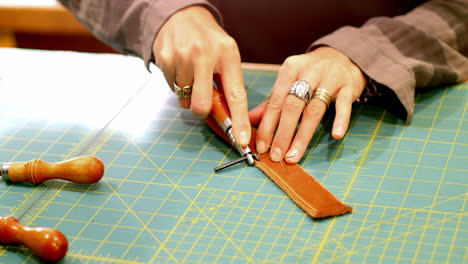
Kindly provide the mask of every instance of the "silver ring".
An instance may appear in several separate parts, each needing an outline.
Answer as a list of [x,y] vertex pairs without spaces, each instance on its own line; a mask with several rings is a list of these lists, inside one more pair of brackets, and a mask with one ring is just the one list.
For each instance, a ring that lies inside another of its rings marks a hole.
[[330,94],[324,89],[316,89],[313,94],[312,99],[319,99],[326,103],[327,110],[330,104],[331,100]]
[[291,87],[289,91],[289,94],[293,94],[294,95],[298,98],[302,100],[307,104],[308,104],[311,99],[311,88],[309,84],[304,80],[299,80],[301,81],[296,81]]
[[174,81],[174,91],[178,99],[186,99],[190,97],[191,96],[192,86],[190,85],[180,88]]

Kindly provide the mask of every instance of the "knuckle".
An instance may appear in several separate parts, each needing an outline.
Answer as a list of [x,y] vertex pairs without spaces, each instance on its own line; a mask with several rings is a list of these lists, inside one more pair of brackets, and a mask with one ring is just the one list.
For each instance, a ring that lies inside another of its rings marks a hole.
[[296,55],[292,55],[294,56],[290,56],[286,58],[283,64],[283,65],[288,66],[289,66],[293,65],[297,63],[299,57]]
[[280,111],[282,107],[282,99],[280,97],[276,96],[272,96],[269,100],[266,107],[271,110],[276,111]]
[[192,51],[192,48],[190,47],[179,47],[175,52],[176,57],[184,59],[189,57]]
[[195,41],[191,46],[189,50],[187,51],[191,52],[187,55],[190,56],[199,56],[204,54],[206,50],[209,50],[208,44],[202,41]]
[[204,50],[207,50],[206,45],[203,41],[199,40],[195,40],[190,43],[191,44],[185,45],[181,45],[177,48],[176,52],[179,57],[184,58],[191,58],[202,55],[204,54]]
[[228,37],[223,38],[221,41],[221,46],[225,49],[229,50],[233,50],[237,49],[237,44],[233,37],[228,36]]
[[280,69],[281,70],[287,70],[294,69],[299,62],[300,58],[298,55],[294,55],[287,58],[286,58]]
[[292,96],[288,96],[285,101],[284,104],[284,111],[293,112],[293,111],[302,110],[304,103],[300,100]]
[[187,52],[186,56],[188,57],[192,57],[204,55],[205,51],[209,49],[206,44],[202,41],[195,41],[192,45],[187,48],[186,52]]
[[310,102],[310,104],[305,108],[304,113],[304,115],[316,117],[318,116],[322,116],[324,113],[326,108],[323,102],[317,102],[317,100],[314,100]]
[[240,62],[241,57],[238,48],[237,44],[234,39],[230,37],[225,37],[221,42],[217,50],[217,51],[220,55],[221,56],[232,61],[238,61]]
[[207,116],[210,112],[211,110],[211,106],[210,104],[206,102],[196,101],[192,100],[191,105],[191,111],[198,116],[203,117]]
[[168,64],[169,61],[171,61],[173,56],[172,55],[168,50],[164,49],[163,49],[158,53],[157,57],[157,61],[160,66]]
[[229,100],[233,102],[243,102],[247,100],[247,96],[245,90],[241,89],[237,88],[239,89],[233,89],[230,91],[229,92]]

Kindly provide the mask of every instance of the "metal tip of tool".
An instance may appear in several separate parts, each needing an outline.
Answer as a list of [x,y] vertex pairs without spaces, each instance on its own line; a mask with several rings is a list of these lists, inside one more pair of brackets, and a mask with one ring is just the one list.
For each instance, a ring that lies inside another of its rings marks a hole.
[[250,154],[250,153],[246,155],[246,161],[249,166],[255,165],[254,164],[255,160],[259,161],[257,160],[259,160],[257,155],[255,154]]

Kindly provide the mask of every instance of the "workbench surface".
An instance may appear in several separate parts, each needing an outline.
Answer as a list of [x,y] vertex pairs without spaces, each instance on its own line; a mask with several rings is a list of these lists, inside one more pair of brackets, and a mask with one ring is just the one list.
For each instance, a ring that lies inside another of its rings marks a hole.
[[[353,213],[330,219],[312,220],[258,169],[241,164],[217,173],[212,172],[214,167],[224,162],[237,158],[237,154],[213,133],[203,122],[192,117],[189,112],[178,107],[177,100],[156,68],[150,75],[141,60],[126,56],[8,49],[0,49],[0,89],[2,97],[0,105],[0,161],[26,161],[38,158],[52,162],[59,161],[82,155],[95,155],[105,163],[105,175],[101,181],[92,185],[81,185],[55,180],[38,185],[1,182],[0,187],[0,216],[14,215],[25,225],[54,227],[65,234],[69,242],[69,251],[62,263],[373,263],[468,263],[468,115],[468,84],[461,84],[417,94],[414,121],[409,125],[378,106],[358,105],[354,107],[349,131],[343,140],[334,140],[330,135],[331,119],[324,120],[314,137],[301,165],[341,200],[355,209]],[[276,71],[248,69],[244,73],[250,108],[266,99],[276,76]],[[36,263],[40,261],[21,246],[2,247],[0,263]]]

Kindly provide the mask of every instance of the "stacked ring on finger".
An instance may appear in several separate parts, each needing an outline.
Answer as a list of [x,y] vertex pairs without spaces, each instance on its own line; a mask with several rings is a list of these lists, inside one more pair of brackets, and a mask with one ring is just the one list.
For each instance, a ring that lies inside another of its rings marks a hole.
[[331,101],[331,98],[329,94],[325,89],[320,88],[316,90],[313,93],[312,99],[318,99],[322,100],[326,105],[327,110],[329,106]]
[[298,98],[304,101],[306,104],[307,105],[312,98],[311,97],[311,87],[308,83],[307,81],[303,80],[298,80],[300,81],[296,81],[291,87],[289,91],[289,94],[293,94],[294,95]]
[[190,85],[182,87],[179,87],[174,81],[174,91],[178,99],[186,99],[190,97],[191,96],[192,86]]

